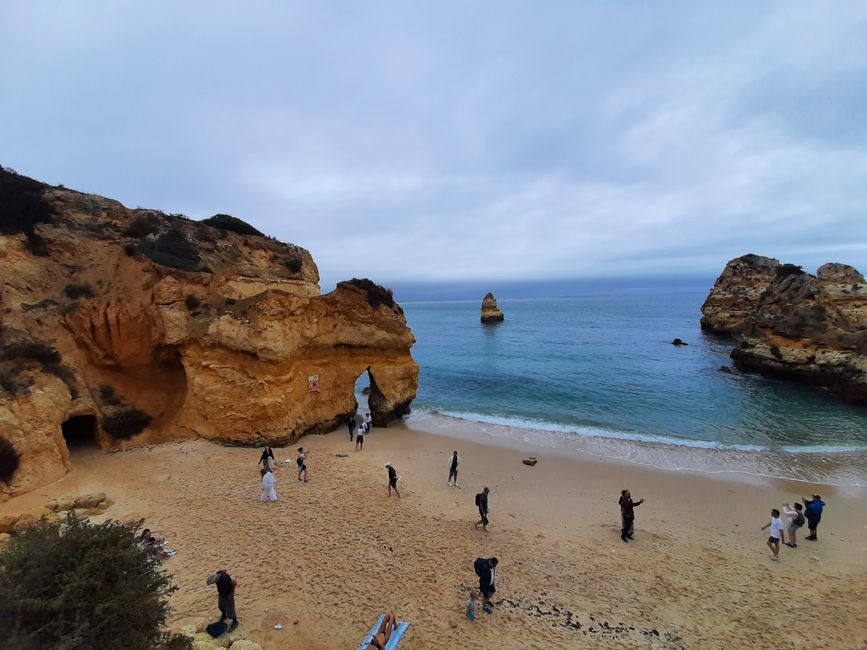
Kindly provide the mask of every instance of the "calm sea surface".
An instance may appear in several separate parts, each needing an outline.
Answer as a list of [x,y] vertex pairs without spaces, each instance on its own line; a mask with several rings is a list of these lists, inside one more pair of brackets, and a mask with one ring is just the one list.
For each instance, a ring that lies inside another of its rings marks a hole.
[[[710,284],[669,282],[650,287],[576,285],[556,288],[561,297],[497,298],[507,320],[491,326],[478,322],[482,294],[473,300],[400,300],[417,341],[411,353],[421,366],[419,392],[413,407],[416,417],[451,417],[495,426],[502,435],[533,435],[567,445],[586,437],[649,444],[645,450],[674,445],[681,449],[732,451],[728,461],[751,471],[792,478],[862,485],[867,476],[867,409],[847,405],[826,391],[750,374],[726,374],[717,369],[730,364],[729,353],[735,344],[729,339],[703,334],[699,328],[699,310]],[[524,287],[506,293],[544,294]],[[677,336],[690,345],[677,348],[670,343]]]

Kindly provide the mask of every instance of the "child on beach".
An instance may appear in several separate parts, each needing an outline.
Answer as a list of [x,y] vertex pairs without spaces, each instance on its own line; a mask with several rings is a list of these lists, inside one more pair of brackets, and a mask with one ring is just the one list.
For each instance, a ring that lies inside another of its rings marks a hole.
[[763,531],[770,527],[770,534],[767,543],[772,552],[771,560],[779,560],[779,555],[780,539],[783,534],[784,526],[780,516],[780,511],[776,509],[771,509],[771,521],[760,529]]
[[789,542],[783,541],[789,548],[797,548],[797,530],[805,524],[805,518],[802,512],[803,506],[799,503],[794,503],[794,509],[790,508],[788,503],[784,504],[783,513],[789,518],[786,527]]
[[359,447],[363,452],[364,436],[366,432],[366,423],[364,420],[358,427],[356,432],[355,445],[355,451],[359,450]]
[[307,454],[304,452],[303,447],[298,447],[298,455],[296,459],[296,463],[298,475],[298,481],[302,481],[302,473],[303,475],[303,482],[308,482],[307,468],[306,461]]
[[472,621],[475,617],[476,609],[476,602],[479,596],[477,592],[471,591],[469,598],[466,603],[466,614],[468,619]]

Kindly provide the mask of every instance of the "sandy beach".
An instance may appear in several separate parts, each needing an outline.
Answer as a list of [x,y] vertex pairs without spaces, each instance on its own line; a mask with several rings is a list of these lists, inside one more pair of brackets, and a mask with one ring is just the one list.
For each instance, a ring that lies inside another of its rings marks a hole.
[[[100,518],[141,519],[179,552],[164,562],[179,588],[172,598],[174,628],[215,618],[216,594],[204,584],[207,572],[224,567],[239,581],[236,598],[242,634],[266,648],[355,648],[380,611],[391,610],[412,624],[401,648],[862,648],[867,640],[867,502],[859,491],[735,475],[713,476],[669,471],[482,444],[455,430],[453,436],[416,431],[400,424],[369,434],[363,452],[355,452],[344,428],[327,435],[306,437],[290,448],[276,449],[278,503],[259,502],[258,450],[193,441],[105,454],[93,449],[74,453],[74,470],[58,482],[0,505],[0,515],[31,509],[57,497],[105,491],[115,502]],[[797,549],[782,548],[780,562],[769,561],[764,526],[770,509],[819,491],[827,504],[818,542],[801,541]],[[499,557],[497,608],[471,622],[463,614],[468,591],[479,585],[471,564],[478,557]],[[636,541],[620,542],[618,496],[623,487],[647,501],[636,511]],[[491,524],[487,532],[475,529],[474,493],[490,486]],[[293,470],[296,446],[309,448],[310,483],[298,483]],[[387,497],[384,461],[391,461],[399,471],[401,498]],[[461,456],[460,488],[447,487],[448,457],[455,448]],[[520,463],[528,453],[540,459],[534,468]]]

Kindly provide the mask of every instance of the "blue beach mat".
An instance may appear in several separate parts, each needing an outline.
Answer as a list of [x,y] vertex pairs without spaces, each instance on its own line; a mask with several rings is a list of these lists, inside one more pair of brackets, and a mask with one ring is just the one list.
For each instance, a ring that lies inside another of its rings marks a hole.
[[[409,622],[405,622],[397,621],[397,625],[391,635],[388,641],[384,646],[385,650],[395,650],[410,624]],[[373,636],[379,629],[385,615],[381,614],[370,631],[359,646],[358,650],[366,650]]]

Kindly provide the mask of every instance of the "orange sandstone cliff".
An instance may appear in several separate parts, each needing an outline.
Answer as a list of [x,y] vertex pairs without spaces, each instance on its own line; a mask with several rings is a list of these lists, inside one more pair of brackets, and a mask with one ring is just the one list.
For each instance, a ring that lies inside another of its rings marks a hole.
[[0,462],[0,500],[61,477],[70,468],[70,446],[84,438],[106,450],[198,436],[230,444],[288,444],[304,434],[329,431],[358,410],[353,388],[358,377],[367,370],[371,386],[369,402],[374,424],[382,426],[408,412],[418,386],[418,367],[409,352],[415,340],[390,292],[366,280],[345,281],[329,294],[320,295],[318,270],[307,250],[265,237],[243,222],[222,214],[202,223],[152,210],[132,210],[113,200],[43,184],[0,168]]
[[867,404],[867,285],[862,274],[850,266],[834,263],[822,265],[814,276],[796,266],[753,255],[747,255],[729,262],[715,284],[702,308],[701,327],[732,336],[739,345],[730,354],[739,369],[759,372],[767,376],[787,378],[827,387],[851,402]]

